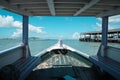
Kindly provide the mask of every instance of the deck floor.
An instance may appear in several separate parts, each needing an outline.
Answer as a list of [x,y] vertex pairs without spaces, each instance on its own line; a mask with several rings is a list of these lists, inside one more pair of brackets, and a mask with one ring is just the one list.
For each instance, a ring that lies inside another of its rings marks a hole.
[[35,68],[38,68],[36,69],[48,68],[55,67],[56,65],[63,66],[61,65],[72,66],[83,66],[90,67],[88,65],[83,62],[76,59],[72,57],[67,55],[62,55],[56,54],[54,55],[50,58],[43,62]]
[[85,63],[81,62],[78,60],[74,58],[67,55],[57,55],[57,54],[53,56],[47,60],[40,64],[34,69],[33,70],[30,74],[26,79],[27,80],[66,80],[61,78],[66,77],[64,76],[68,75],[76,79],[77,80],[103,80],[101,79],[100,78],[98,74],[97,76],[95,72],[89,65],[88,67]]
[[65,77],[64,76],[68,75],[74,78],[76,79],[74,80],[102,80],[100,76],[95,74],[97,73],[95,72],[90,68],[86,67],[77,67],[73,66],[75,67],[71,66],[73,67],[62,67],[50,68],[42,69],[38,69],[34,71],[32,71],[32,73],[28,76],[26,80],[66,80],[61,78]]

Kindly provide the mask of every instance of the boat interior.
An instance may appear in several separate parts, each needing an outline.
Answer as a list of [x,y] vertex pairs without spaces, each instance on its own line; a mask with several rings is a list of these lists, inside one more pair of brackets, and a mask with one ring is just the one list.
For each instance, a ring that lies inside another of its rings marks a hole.
[[77,53],[75,52],[70,51],[68,50],[66,54],[62,54],[62,52],[59,53],[60,50],[53,50],[53,51],[45,53],[45,54],[41,56],[41,60],[42,60],[40,64],[35,67],[31,73],[30,73],[26,79],[27,80],[102,80],[100,79],[105,80],[110,79],[108,80],[113,80],[115,79],[111,76],[109,75],[108,77],[108,74],[106,75],[103,74],[98,71],[96,67],[96,71],[95,68],[94,66],[93,68],[93,64],[88,60],[86,59],[88,58],[83,57]]
[[[120,0],[0,0],[0,9],[2,9],[13,12],[22,16],[23,16],[23,24],[22,44],[5,50],[0,52],[0,80],[120,80],[120,49],[118,48],[112,47],[107,45],[107,43],[108,21],[110,16],[119,15],[120,13]],[[69,16],[67,17],[73,16],[77,17],[81,16],[85,17],[89,16],[90,17],[100,17],[102,20],[102,37],[101,44],[97,53],[97,55],[90,56],[77,50],[66,49],[60,48],[56,49],[56,48],[49,51],[45,50],[40,52],[37,54],[33,56],[31,56],[28,39],[28,32],[29,16]]]

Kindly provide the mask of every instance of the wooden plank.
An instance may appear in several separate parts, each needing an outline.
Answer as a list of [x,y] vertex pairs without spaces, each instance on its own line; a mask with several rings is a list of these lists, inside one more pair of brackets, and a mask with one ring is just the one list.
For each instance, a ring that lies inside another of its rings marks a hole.
[[67,57],[67,55],[65,55],[65,62],[68,66],[69,63]]
[[73,64],[71,57],[69,57],[70,63],[72,66]]
[[59,56],[57,54],[56,58],[57,62],[56,60],[56,65],[60,64],[59,63]]
[[67,56],[68,64],[70,64],[70,60],[69,56]]
[[62,61],[61,59],[61,55],[59,57],[60,61],[60,65],[62,64],[61,60]]
[[94,5],[98,2],[100,1],[98,0],[92,0],[82,8],[75,13],[74,16],[76,16],[80,14],[88,9]]
[[[34,71],[27,77],[30,78],[26,80],[58,80],[58,78],[63,77],[66,75],[68,75],[75,78],[77,80],[101,80],[101,78],[99,78],[100,77],[93,73],[95,72],[91,69],[93,68],[80,67],[58,67],[54,68],[42,69]],[[95,78],[95,76],[98,77],[98,78]]]
[[35,59],[35,57],[30,58],[32,59],[26,61],[25,63],[21,65],[20,71],[24,72],[23,71],[30,65],[31,65],[31,64]]
[[88,79],[83,69],[79,68],[76,68],[78,72],[81,77],[81,80],[88,80]]
[[76,65],[74,61],[74,59],[75,58],[71,57],[72,63],[75,67]]
[[120,8],[116,8],[118,9],[115,9],[104,12],[97,14],[96,17],[102,17],[107,16],[111,16],[120,14]]
[[22,58],[17,61],[14,63],[12,64],[15,65],[21,72],[21,69],[33,58],[31,57],[27,59],[26,58]]
[[13,65],[16,65],[14,66],[19,67],[24,61],[25,63],[25,58],[20,58],[20,59],[13,63]]
[[92,72],[94,71],[88,68],[86,69],[84,69],[84,71],[88,79],[89,80],[96,80],[97,75],[96,75]]
[[93,56],[89,58],[91,59],[90,60],[95,64],[107,72],[113,76],[117,79],[119,80],[120,79],[119,75],[120,77],[120,64],[119,63],[115,61],[110,59],[111,58],[103,57],[105,58],[98,56]]
[[61,65],[64,64],[63,57],[63,55],[59,56],[61,57]]
[[[108,18],[110,17],[106,16],[102,18],[102,42],[101,42],[104,47],[107,47],[107,39],[108,27]],[[104,55],[106,55],[105,53]]]
[[54,0],[47,0],[48,5],[51,15],[55,16],[56,15],[55,10],[54,4]]
[[66,64],[65,57],[65,55],[63,55],[64,66]]
[[8,11],[12,11],[21,15],[24,15],[29,16],[27,15],[31,16],[32,14],[31,13],[21,9],[16,6],[14,6],[10,4],[5,0],[0,0],[0,6],[1,6],[5,9],[10,10]]

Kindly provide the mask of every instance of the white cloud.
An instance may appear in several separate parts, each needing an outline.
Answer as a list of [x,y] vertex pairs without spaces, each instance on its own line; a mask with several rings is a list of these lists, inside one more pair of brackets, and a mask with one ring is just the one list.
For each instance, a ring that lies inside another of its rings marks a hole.
[[2,26],[7,27],[11,27],[11,25],[12,25],[14,20],[12,16],[1,16],[0,14],[0,27],[4,27]]
[[14,21],[12,25],[13,27],[17,28],[22,29],[22,22],[18,21]]
[[102,21],[102,18],[96,18],[100,21]]
[[[107,28],[111,29],[120,28],[120,24],[118,27],[118,25],[116,26],[117,23],[120,23],[120,15],[115,16],[109,17],[109,22],[108,26],[110,26]],[[100,22],[96,22],[96,27],[97,25],[99,31],[100,30],[102,29],[102,23]],[[96,18],[100,21],[102,21],[102,18]]]
[[[109,17],[109,23],[116,23],[120,22],[120,15],[115,15],[117,16],[113,16]],[[102,18],[96,18],[100,21],[102,21]]]
[[102,24],[101,24],[97,22],[96,24],[99,28],[100,30],[102,28]]
[[120,22],[120,15],[116,15],[118,16],[113,16],[109,18],[109,23],[116,23]]
[[[98,30],[101,30],[102,28],[102,24],[101,24],[97,22],[96,25],[98,28]],[[107,28],[111,29],[115,29],[117,27],[112,27],[111,25],[107,25],[110,26]]]
[[30,24],[29,25],[29,30],[37,33],[42,33],[42,27],[37,27]]
[[73,39],[79,39],[80,36],[78,32],[74,32],[72,36]]
[[[4,16],[0,15],[0,27],[9,28],[15,28],[16,30],[17,31],[13,32],[12,37],[18,37],[22,32],[22,22],[18,21],[15,21],[13,17],[14,16]],[[35,26],[30,24],[28,25],[29,27],[29,31],[34,32],[40,34],[47,33],[42,30],[43,27]]]
[[21,33],[22,35],[22,30],[21,29],[17,29],[17,31],[15,32],[13,32],[12,37],[18,37]]

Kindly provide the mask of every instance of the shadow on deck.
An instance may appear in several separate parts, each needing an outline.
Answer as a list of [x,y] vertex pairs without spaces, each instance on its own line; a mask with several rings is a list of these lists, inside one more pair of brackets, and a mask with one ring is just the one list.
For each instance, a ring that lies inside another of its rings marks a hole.
[[27,78],[26,80],[65,80],[64,77],[64,76],[68,75],[76,79],[77,80],[103,80],[103,78],[97,73],[96,75],[96,73],[92,68],[84,67],[69,66],[65,67],[61,66],[63,67],[55,67],[43,69],[37,69],[31,72],[31,73]]

